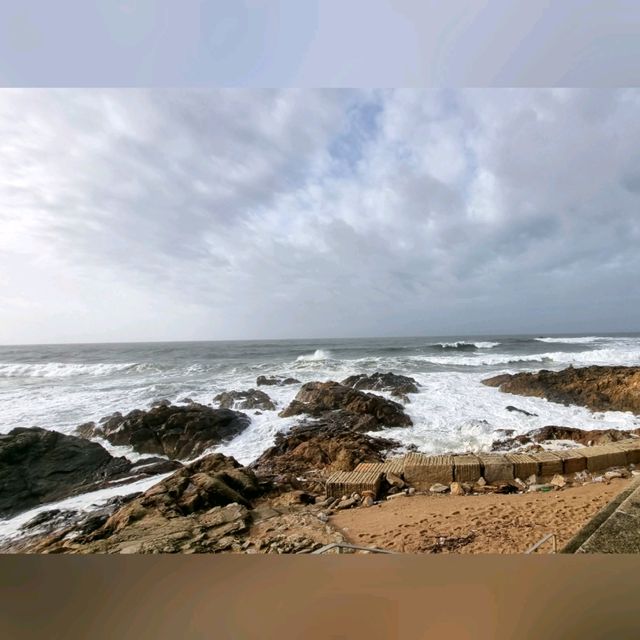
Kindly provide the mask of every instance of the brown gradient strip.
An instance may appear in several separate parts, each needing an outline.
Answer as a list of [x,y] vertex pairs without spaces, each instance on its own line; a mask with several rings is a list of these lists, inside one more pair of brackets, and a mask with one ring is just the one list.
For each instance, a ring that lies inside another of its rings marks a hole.
[[145,638],[246,639],[287,638],[313,640],[413,638],[417,639],[550,638],[638,637],[637,594],[640,581],[640,556],[365,556],[354,557],[230,556],[3,556],[0,560],[0,637],[15,640],[38,638],[140,639]]

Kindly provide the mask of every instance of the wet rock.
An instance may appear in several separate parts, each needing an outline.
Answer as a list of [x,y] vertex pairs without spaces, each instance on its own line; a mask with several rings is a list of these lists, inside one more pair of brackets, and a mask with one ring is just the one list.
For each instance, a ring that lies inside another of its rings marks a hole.
[[84,437],[102,437],[114,445],[128,445],[140,453],[159,454],[174,459],[188,459],[200,455],[210,448],[230,440],[241,433],[250,423],[250,418],[242,413],[226,409],[215,409],[199,404],[194,403],[186,406],[164,405],[152,408],[148,411],[134,410],[124,416],[113,416],[104,423],[97,425],[90,423],[81,426],[78,430]]
[[520,409],[514,406],[510,405],[509,404],[506,408],[507,411],[514,412],[518,412],[530,417],[537,417],[538,415],[539,414],[532,413],[522,409]]
[[280,376],[276,376],[268,377],[262,375],[257,377],[256,384],[259,386],[267,385],[270,386],[284,386],[294,384],[298,384],[301,382],[295,378],[289,377],[284,378]]
[[6,434],[0,435],[0,515],[7,516],[21,512],[43,503],[55,501],[77,494],[98,489],[110,481],[127,476],[133,464],[124,457],[113,458],[100,444],[78,437],[34,427],[30,428],[17,428]]
[[389,451],[399,446],[398,442],[389,439],[374,437],[352,430],[349,424],[342,423],[342,417],[338,415],[330,415],[316,422],[304,423],[295,426],[285,433],[277,433],[273,446],[266,450],[251,466],[260,476],[273,477],[283,474],[295,474],[299,476],[311,471],[323,470],[330,471],[350,471],[362,462],[382,462]]
[[587,407],[594,411],[629,411],[640,414],[640,367],[608,366],[590,366],[581,368],[570,367],[560,371],[542,370],[536,373],[524,372],[510,375],[506,374],[483,380],[484,384],[500,388],[503,392],[527,396],[542,397],[550,401],[565,404],[574,404]]
[[275,410],[275,405],[268,395],[263,391],[254,389],[250,389],[246,391],[232,391],[221,393],[214,397],[213,401],[218,404],[220,408],[233,409],[246,409]]
[[408,401],[406,394],[411,393],[418,393],[419,387],[417,381],[413,378],[388,372],[386,373],[376,372],[370,375],[362,374],[351,376],[343,380],[341,384],[359,390],[388,391],[393,395]]
[[332,381],[327,382],[311,382],[303,385],[291,404],[279,414],[282,418],[304,414],[320,417],[324,414],[338,410],[342,413],[342,419],[350,423],[351,428],[363,431],[371,431],[389,427],[409,426],[413,423],[400,404],[377,395],[363,392]]

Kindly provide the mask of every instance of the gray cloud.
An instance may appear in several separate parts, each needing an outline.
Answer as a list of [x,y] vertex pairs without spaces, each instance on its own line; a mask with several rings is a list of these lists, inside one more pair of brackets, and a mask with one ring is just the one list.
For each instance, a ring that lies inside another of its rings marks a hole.
[[244,90],[3,90],[0,99],[0,342],[247,338],[506,332],[633,330],[640,310],[640,215],[639,211],[640,93],[635,90],[382,90],[378,91]]

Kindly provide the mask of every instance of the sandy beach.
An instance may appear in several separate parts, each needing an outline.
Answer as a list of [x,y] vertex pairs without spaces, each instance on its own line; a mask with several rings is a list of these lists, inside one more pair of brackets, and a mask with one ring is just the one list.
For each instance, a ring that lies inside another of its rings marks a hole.
[[[550,532],[557,535],[559,550],[594,515],[628,485],[631,479],[614,479],[608,483],[600,482],[571,487],[548,493],[500,494],[460,496],[442,495],[417,495],[388,500],[372,507],[342,511],[331,517],[330,522],[351,543],[408,553],[442,552],[447,553],[522,553]],[[549,541],[537,553],[549,553],[552,545]],[[434,548],[440,538],[448,538],[446,543]]]

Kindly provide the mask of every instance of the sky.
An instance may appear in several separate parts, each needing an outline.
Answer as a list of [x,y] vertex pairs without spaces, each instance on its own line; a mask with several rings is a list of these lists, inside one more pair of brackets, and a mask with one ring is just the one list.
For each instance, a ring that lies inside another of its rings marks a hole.
[[96,342],[622,331],[640,331],[640,94],[639,90],[507,89],[312,90],[194,89],[0,89],[0,343]]

